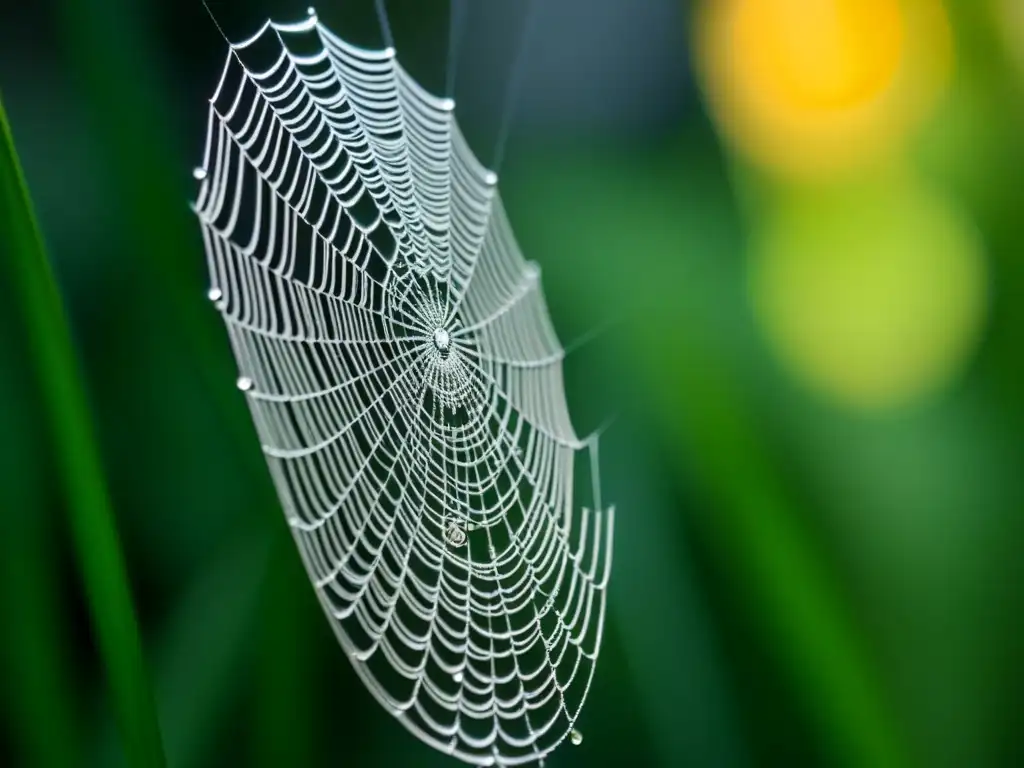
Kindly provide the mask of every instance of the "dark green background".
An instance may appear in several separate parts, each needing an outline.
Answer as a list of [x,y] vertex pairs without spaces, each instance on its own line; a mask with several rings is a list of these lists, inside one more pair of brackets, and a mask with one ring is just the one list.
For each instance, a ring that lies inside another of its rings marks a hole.
[[[983,2],[950,3],[960,62],[951,100],[925,131],[916,159],[925,175],[943,185],[981,228],[992,277],[993,306],[984,339],[963,376],[929,401],[881,416],[851,416],[794,384],[764,345],[744,296],[746,226],[730,182],[731,167],[686,75],[643,119],[562,127],[529,110],[513,113],[501,189],[521,246],[542,265],[549,307],[565,342],[614,320],[614,329],[572,355],[567,365],[569,400],[581,433],[618,414],[602,445],[604,497],[617,505],[616,554],[603,655],[579,726],[585,741],[556,751],[551,766],[1010,766],[1024,764],[1024,630],[1021,562],[1024,558],[1024,258],[1022,94]],[[200,232],[187,207],[202,146],[206,102],[216,83],[226,47],[198,1],[56,0],[0,11],[0,88],[71,323],[124,549],[169,763],[173,766],[446,766],[452,761],[422,746],[379,707],[350,670],[317,606],[283,522],[241,397],[223,327],[206,300]],[[64,499],[19,305],[8,282],[0,284],[0,681],[0,764],[92,766],[123,764],[68,533]],[[489,45],[470,45],[460,67],[459,116],[483,159],[492,150],[525,5],[515,0]],[[389,2],[400,59],[436,91],[446,62],[447,2]],[[299,3],[210,3],[230,38],[248,36],[267,15],[289,21],[305,12]],[[318,10],[326,24],[357,43],[380,44],[370,1],[340,0]],[[686,61],[686,10],[674,9],[681,63]],[[596,20],[584,8],[573,21],[583,35]],[[490,45],[488,65],[471,60]]]

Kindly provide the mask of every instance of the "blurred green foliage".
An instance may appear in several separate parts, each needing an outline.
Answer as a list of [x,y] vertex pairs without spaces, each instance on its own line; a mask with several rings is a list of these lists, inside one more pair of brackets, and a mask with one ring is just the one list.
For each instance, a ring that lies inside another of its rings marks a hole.
[[[563,341],[616,319],[616,329],[568,358],[568,400],[584,433],[614,411],[620,416],[601,444],[606,498],[617,506],[616,560],[602,660],[582,718],[583,744],[556,751],[551,766],[689,765],[1012,766],[1024,763],[1024,601],[1020,563],[1024,561],[1024,312],[1023,228],[1017,186],[1024,175],[1024,73],[1014,70],[990,3],[950,3],[958,68],[949,93],[913,148],[915,166],[972,217],[984,242],[992,284],[992,312],[964,376],[927,401],[886,413],[854,413],[804,388],[766,344],[746,293],[747,242],[776,194],[771,185],[729,158],[692,93],[685,112],[624,140],[559,135],[541,130],[511,139],[501,187],[522,249],[542,264],[548,304]],[[8,274],[23,247],[12,240],[13,199],[5,186],[0,297],[0,597],[4,619],[0,763],[31,766],[147,764],[113,726],[121,698],[101,672],[105,643],[89,626],[90,585],[71,564],[90,536],[68,533],[68,514],[87,501],[56,481],[64,463],[100,453],[139,618],[146,666],[135,682],[151,686],[170,765],[451,765],[392,722],[360,684],[323,621],[279,512],[243,401],[234,393],[233,363],[223,330],[204,299],[203,248],[187,208],[190,175],[225,46],[200,5],[60,0],[41,15],[26,9],[15,20],[46,55],[10,36],[0,50],[0,85],[63,296],[83,380],[97,439],[68,455],[50,425],[49,376],[73,387],[71,368],[39,376],[32,362],[39,351],[19,308],[25,293]],[[414,62],[442,59],[447,3],[389,2],[397,40]],[[239,39],[269,14],[282,19],[305,10],[266,3],[211,4],[229,35]],[[332,27],[373,38],[372,3],[320,10]],[[142,662],[106,648],[129,667]]]
[[[9,286],[20,302],[24,330],[29,343],[36,382],[41,390],[67,501],[69,525],[95,633],[127,755],[133,765],[163,766],[164,760],[157,716],[142,655],[126,572],[85,397],[79,382],[78,368],[63,307],[25,183],[5,109],[0,102],[0,186],[2,190],[4,247]],[[14,548],[9,558],[12,566],[23,565],[33,577],[39,550],[17,551],[17,529],[6,543]],[[53,626],[39,615],[33,625],[44,632]],[[14,584],[26,582],[16,571],[9,574]],[[45,654],[35,659],[42,668],[51,660]],[[51,738],[49,734],[36,733],[33,742]],[[52,695],[58,685],[51,679],[46,687]],[[25,680],[25,689],[33,690],[37,682]],[[46,749],[39,743],[31,748],[41,753]],[[28,526],[30,541],[35,538],[32,524]],[[33,648],[35,639],[28,639],[23,646]]]

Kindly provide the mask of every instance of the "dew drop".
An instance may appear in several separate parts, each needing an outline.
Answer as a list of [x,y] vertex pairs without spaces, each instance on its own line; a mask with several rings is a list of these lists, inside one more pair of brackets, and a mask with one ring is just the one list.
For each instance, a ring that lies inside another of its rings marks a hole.
[[496,185],[498,180],[497,174],[492,171],[488,171],[484,177],[484,181],[487,185],[492,186]]
[[527,279],[532,281],[538,279],[540,275],[540,266],[534,262],[529,262],[525,265],[524,274]]
[[441,109],[449,112],[453,111],[455,107],[455,103],[453,99],[447,98],[442,101],[441,105]]
[[573,728],[570,735],[570,740],[573,745],[578,746],[583,742],[583,736],[581,732]]
[[207,296],[209,300],[215,302],[220,300],[223,296],[222,291],[218,288],[212,288],[207,292]]
[[250,390],[253,386],[253,380],[247,377],[243,376],[237,379],[236,385],[240,391],[246,391]]
[[316,14],[315,8],[313,6],[309,6],[308,8],[307,6],[307,14],[310,16],[315,16]]
[[457,671],[452,675],[454,682],[459,683],[463,682],[463,674],[461,671]]
[[196,167],[193,171],[193,175],[195,179],[200,180],[204,180],[207,176],[207,172],[205,168],[200,167]]
[[394,59],[396,55],[395,47],[387,47],[384,51],[384,57],[387,59]]

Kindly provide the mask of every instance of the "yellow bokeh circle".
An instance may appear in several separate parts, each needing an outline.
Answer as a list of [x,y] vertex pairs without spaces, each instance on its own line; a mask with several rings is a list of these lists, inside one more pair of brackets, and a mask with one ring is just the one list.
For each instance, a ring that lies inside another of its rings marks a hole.
[[951,60],[950,32],[941,0],[706,0],[697,15],[695,47],[697,68],[713,115],[726,137],[756,163],[792,175],[827,173],[859,164],[892,148],[930,108],[948,77]]
[[903,18],[897,3],[892,0],[858,0],[854,2],[818,2],[814,0],[772,0],[772,2],[745,2],[733,18],[732,39],[737,58],[735,65],[745,77],[759,80],[761,95],[767,103],[796,112],[821,112],[845,109],[863,103],[889,87],[897,71],[904,42]]
[[877,410],[908,404],[943,387],[962,369],[979,339],[987,312],[987,270],[979,235],[959,210],[940,197],[908,181],[874,180],[867,188],[857,185],[796,196],[783,203],[753,237],[749,277],[750,298],[762,329],[781,360],[796,377],[833,400],[858,409]]

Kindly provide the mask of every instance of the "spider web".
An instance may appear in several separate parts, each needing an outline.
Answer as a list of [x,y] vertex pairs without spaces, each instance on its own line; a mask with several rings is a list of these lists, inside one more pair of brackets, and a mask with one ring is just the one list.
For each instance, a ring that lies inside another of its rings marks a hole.
[[[311,15],[297,24],[267,23],[250,39],[232,45],[209,111],[207,140],[197,203],[212,286],[209,295],[225,321],[255,425],[291,530],[320,602],[355,670],[376,699],[424,743],[477,765],[515,765],[541,760],[569,734],[575,744],[583,738],[574,728],[593,675],[603,628],[614,510],[601,508],[596,434],[581,440],[570,423],[562,377],[563,350],[552,327],[541,290],[539,269],[520,254],[498,194],[496,175],[477,162],[454,121],[454,103],[424,91],[397,62],[394,49],[368,50],[349,45]],[[577,496],[589,496],[589,508],[577,507]]]

